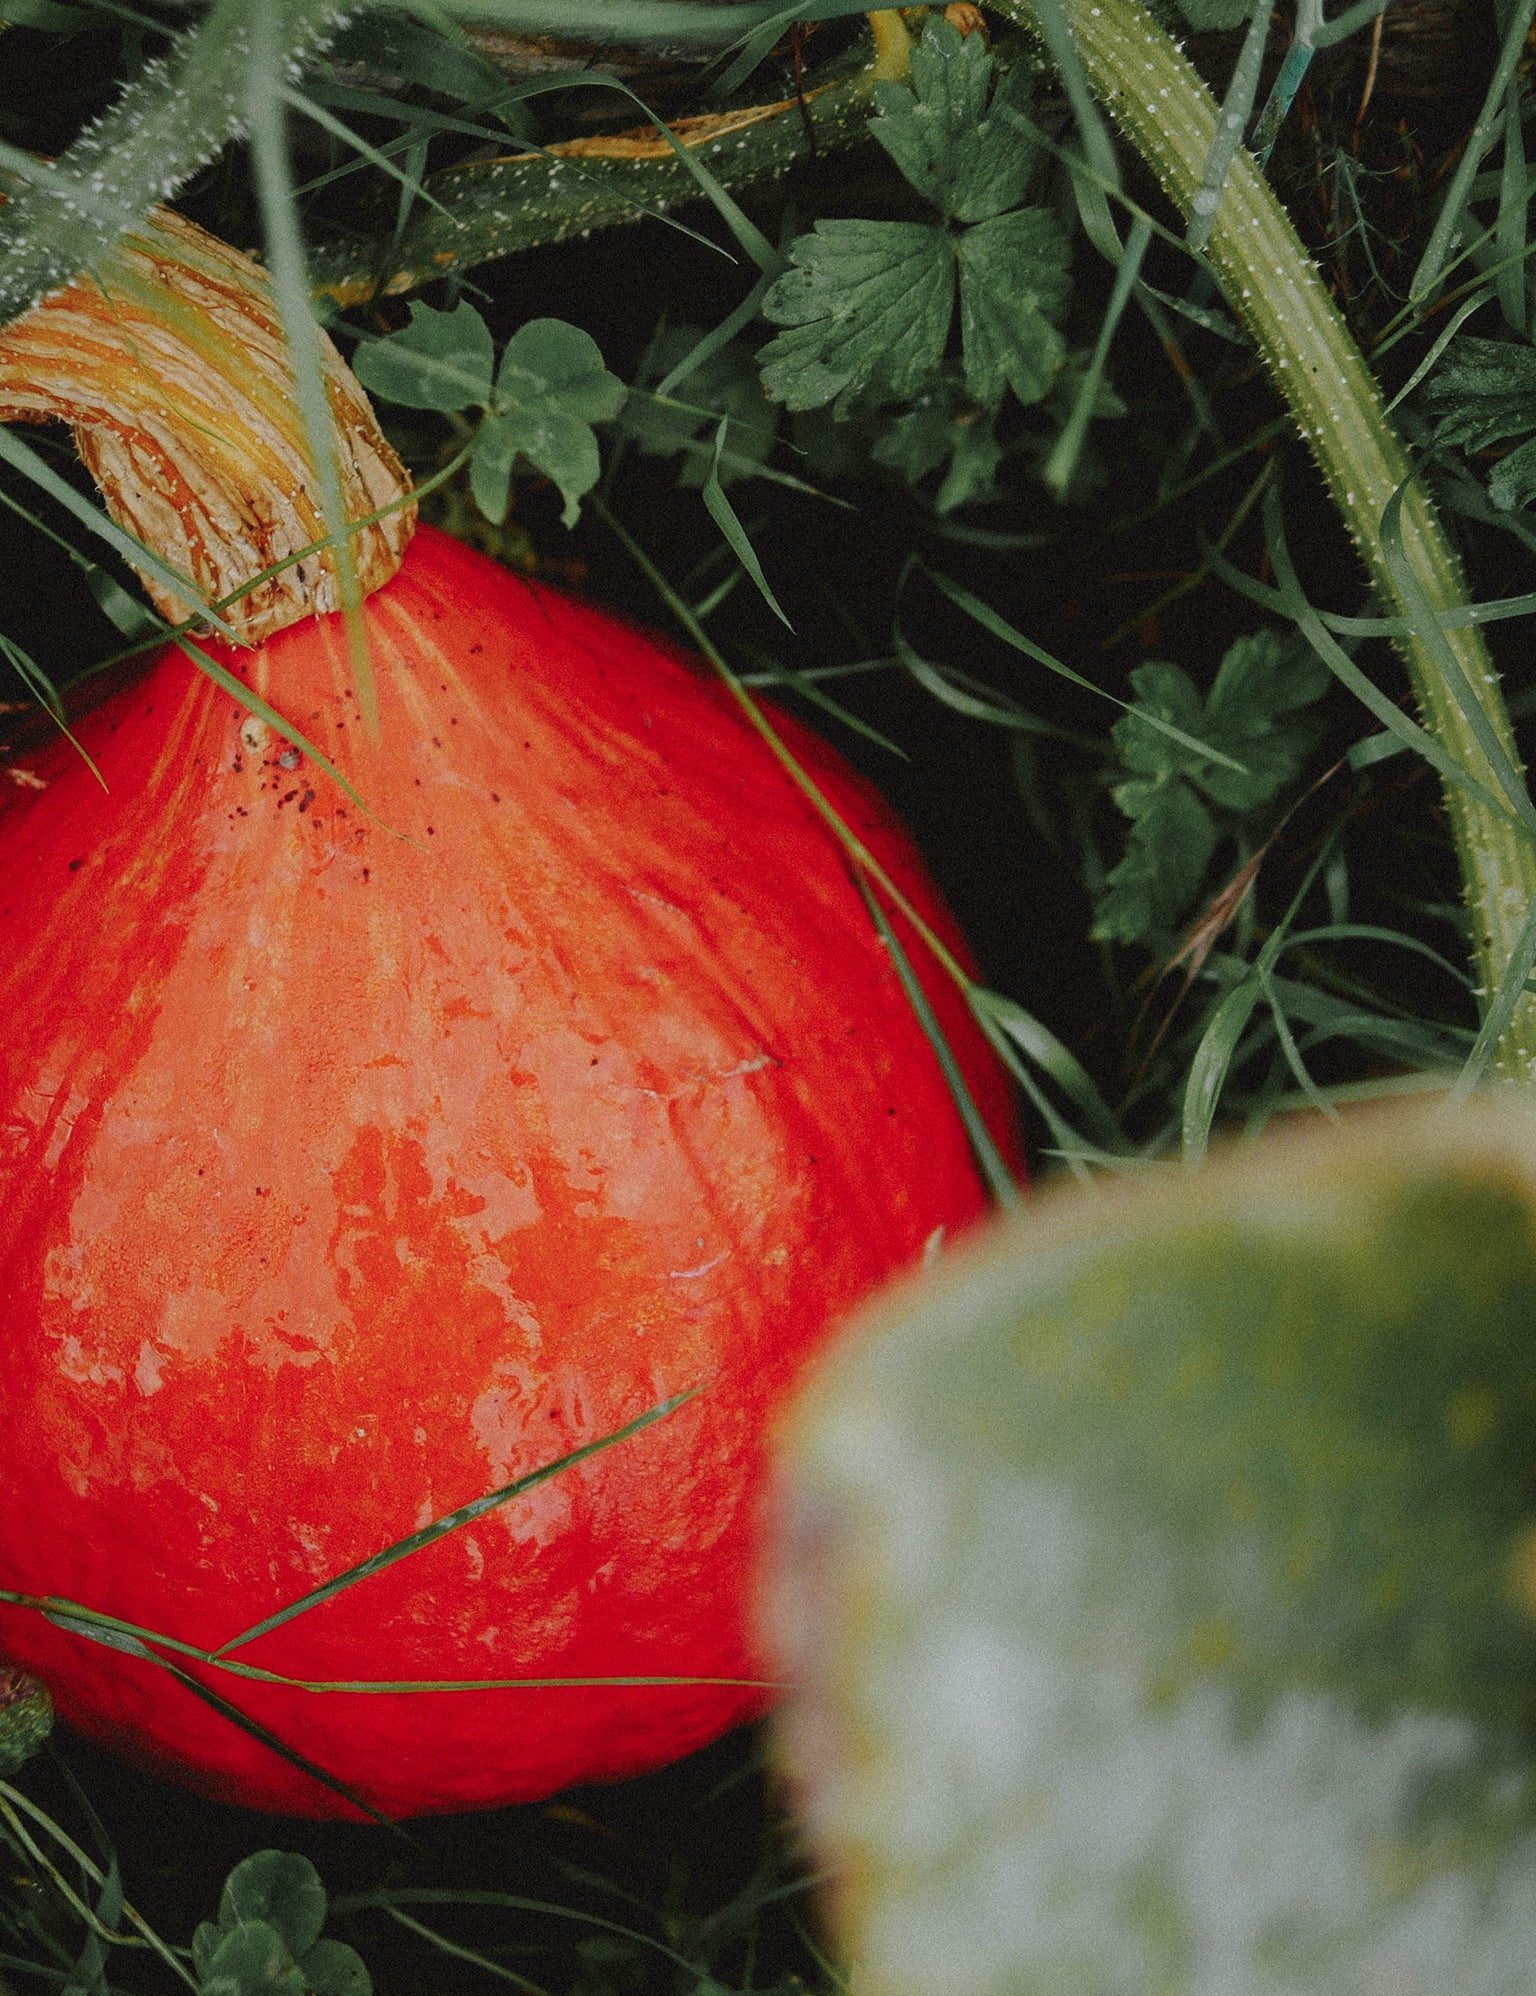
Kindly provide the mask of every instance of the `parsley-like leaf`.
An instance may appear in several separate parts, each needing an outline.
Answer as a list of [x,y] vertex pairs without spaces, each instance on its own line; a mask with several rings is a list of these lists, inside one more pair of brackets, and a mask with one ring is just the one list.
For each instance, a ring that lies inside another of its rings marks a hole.
[[995,436],[993,414],[972,401],[962,382],[945,373],[919,395],[910,408],[895,418],[872,446],[870,454],[875,461],[903,474],[912,486],[944,466],[946,471],[932,502],[941,516],[975,499],[990,498],[1002,450]]
[[[1302,640],[1264,632],[1238,640],[1226,653],[1207,699],[1178,665],[1149,661],[1130,675],[1139,701],[1113,729],[1113,740],[1129,776],[1112,791],[1116,804],[1131,821],[1125,855],[1110,873],[1096,912],[1094,936],[1129,944],[1160,938],[1175,930],[1194,904],[1223,829],[1272,804],[1298,774],[1318,735],[1316,705],[1329,681],[1328,670]],[[1244,767],[1213,761],[1151,724],[1150,716],[1204,742]]]
[[1008,385],[1025,405],[1043,400],[1066,359],[1066,345],[1056,328],[1069,293],[1069,247],[1058,221],[1045,209],[1029,207],[968,228],[955,246],[959,269],[961,321],[966,376],[971,395],[983,405],[996,406]]
[[[1536,349],[1527,344],[1462,336],[1422,396],[1425,409],[1435,419],[1434,444],[1478,451],[1536,431]],[[1491,500],[1502,510],[1515,510],[1536,498],[1536,443],[1534,439],[1504,456],[1488,481]]]
[[795,412],[835,401],[840,415],[865,391],[901,400],[915,393],[941,360],[953,313],[955,244],[945,228],[911,223],[840,219],[817,221],[814,233],[800,237],[789,250],[792,267],[774,284],[763,304],[768,321],[785,328],[762,350],[762,380],[767,393]]
[[470,469],[472,491],[481,510],[498,525],[506,516],[511,470],[520,457],[550,478],[563,494],[563,523],[572,527],[579,515],[579,501],[597,481],[601,463],[592,424],[616,415],[625,398],[625,385],[605,369],[599,349],[589,334],[563,321],[546,318],[528,322],[508,341],[497,373],[492,411],[481,427]]
[[1033,142],[1007,112],[1027,107],[1029,80],[1022,66],[1009,71],[1000,83],[989,117],[987,99],[994,62],[981,34],[964,35],[942,18],[930,21],[911,59],[912,88],[888,80],[874,85],[878,113],[869,128],[916,190],[949,218],[966,223],[983,221],[1017,205],[1023,198],[1037,153]]
[[411,303],[411,322],[395,333],[360,346],[352,366],[363,386],[383,399],[404,406],[447,412],[488,404],[491,396],[494,355],[492,337],[481,315],[468,302],[460,302],[452,312],[439,311],[419,302]]

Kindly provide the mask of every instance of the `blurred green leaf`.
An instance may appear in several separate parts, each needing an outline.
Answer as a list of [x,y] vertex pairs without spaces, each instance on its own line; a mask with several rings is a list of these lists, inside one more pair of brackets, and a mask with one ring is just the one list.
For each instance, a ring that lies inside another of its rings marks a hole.
[[986,1246],[884,1306],[821,1370],[788,1435],[786,1526],[767,1607],[798,1689],[780,1733],[812,1843],[842,1879],[840,1939],[868,1996],[1164,1996],[1356,1996],[1365,1991],[1500,1996],[1526,1986],[1536,1935],[1536,1791],[1530,1687],[1536,1664],[1536,1225],[1536,1123],[1528,1110],[1483,1104],[1459,1116],[1422,1109],[1306,1140],[1293,1135],[1185,1174],[1044,1200]]
[[[1463,333],[1450,348],[1449,356],[1422,392],[1421,405],[1434,420],[1434,444],[1477,452],[1536,430],[1536,350],[1529,343],[1483,339]],[[1501,510],[1516,510],[1536,498],[1536,444],[1536,440],[1509,453],[1496,466],[1489,481],[1489,495]]]

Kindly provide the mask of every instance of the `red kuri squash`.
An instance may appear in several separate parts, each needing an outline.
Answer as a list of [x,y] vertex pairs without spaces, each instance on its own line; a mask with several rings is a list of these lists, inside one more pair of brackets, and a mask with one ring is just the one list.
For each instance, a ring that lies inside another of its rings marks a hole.
[[[106,789],[67,744],[31,759],[0,820],[0,1308],[6,1328],[0,1414],[0,1589],[62,1597],[209,1649],[400,1538],[693,1388],[679,1409],[234,1653],[235,1660],[306,1681],[760,1677],[745,1614],[768,1426],[797,1377],[852,1305],[983,1209],[983,1192],[951,1094],[833,836],[718,685],[669,647],[422,528],[396,576],[363,606],[380,714],[365,727],[343,619],[324,616],[220,657],[350,775],[369,811],[174,650],[79,727]],[[187,1672],[390,1815],[494,1805],[659,1764],[762,1708],[771,1691],[750,1681],[377,1693],[257,1684],[181,1658]],[[39,1675],[76,1726],[211,1795],[304,1814],[350,1813],[348,1803],[152,1664],[15,1605],[0,1608],[0,1650]],[[774,717],[796,758],[950,947],[962,947],[909,842],[872,791],[808,730]],[[990,1125],[1011,1146],[1006,1082],[947,979],[923,968],[931,1000]]]

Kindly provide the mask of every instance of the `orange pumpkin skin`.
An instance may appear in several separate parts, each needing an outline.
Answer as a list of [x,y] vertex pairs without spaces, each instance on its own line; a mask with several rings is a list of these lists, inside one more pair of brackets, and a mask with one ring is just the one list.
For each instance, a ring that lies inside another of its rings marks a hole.
[[[0,906],[0,1308],[0,1587],[63,1596],[208,1649],[425,1523],[695,1387],[683,1408],[241,1650],[240,1659],[305,1680],[761,1676],[745,1612],[768,1425],[793,1382],[851,1305],[983,1210],[983,1192],[945,1083],[831,835],[715,685],[653,639],[509,573],[425,528],[396,579],[366,604],[381,729],[363,726],[339,618],[288,629],[257,654],[221,654],[353,777],[374,818],[277,736],[252,750],[246,713],[175,651],[81,727],[110,791],[64,745],[34,763],[48,786],[8,802]],[[194,1674],[390,1816],[498,1805],[661,1764],[761,1710],[772,1693],[743,1684],[365,1694],[271,1689],[195,1665]],[[314,1816],[355,1811],[158,1669],[14,1606],[0,1609],[0,1650],[46,1679],[65,1718],[117,1749],[216,1798]],[[901,828],[824,743],[776,716],[797,757],[949,943],[959,941]],[[923,976],[984,1114],[1012,1147],[1006,1081],[950,988],[925,967]]]

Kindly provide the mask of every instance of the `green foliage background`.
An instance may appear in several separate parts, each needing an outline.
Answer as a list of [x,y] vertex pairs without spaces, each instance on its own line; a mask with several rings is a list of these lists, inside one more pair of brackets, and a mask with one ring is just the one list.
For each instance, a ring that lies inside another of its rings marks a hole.
[[[1197,1158],[1217,1119],[1255,1131],[1278,1114],[1433,1088],[1487,1056],[1491,996],[1468,973],[1468,925],[1442,809],[1412,735],[1351,697],[1350,671],[1404,703],[1391,630],[1246,335],[1171,205],[1087,113],[1080,78],[1002,17],[988,40],[912,9],[909,71],[846,4],[779,18],[768,6],[625,0],[345,11],[317,0],[0,0],[0,317],[91,262],[152,200],[169,195],[221,236],[265,251],[290,313],[310,297],[372,390],[436,517],[501,556],[711,647],[748,685],[804,709],[907,812],[983,959],[972,1002],[1019,1075],[1039,1170],[1141,1170],[1180,1148]],[[253,1826],[113,1772],[74,1742],[29,1761],[0,1803],[16,1875],[0,1883],[0,1970],[62,1988],[361,1989],[342,1931],[382,1988],[511,1981],[536,1992],[839,1986],[802,1914],[808,1884],[792,1832],[763,1794],[756,1744],[740,1740],[633,1791],[398,1838]],[[1173,23],[1257,150],[1373,368],[1460,548],[1519,719],[1536,701],[1518,620],[1535,608],[1536,366],[1529,335],[1526,0],[1404,0],[1339,16],[1189,1]],[[7,446],[0,467],[0,619],[12,758],[132,669],[153,626],[126,570]],[[262,1844],[301,1836],[332,1895],[326,1939],[308,1915],[210,1924],[226,1872]],[[563,141],[761,105],[775,111],[688,153],[559,155]],[[582,40],[554,72],[499,66],[466,28],[485,23]],[[17,438],[75,490],[88,490],[60,433]],[[123,1911],[152,1904],[159,1952]]]

